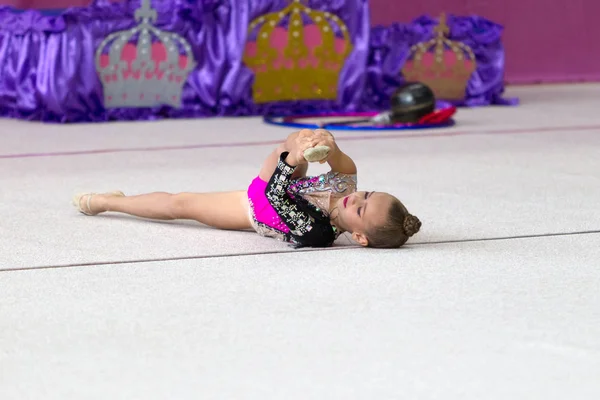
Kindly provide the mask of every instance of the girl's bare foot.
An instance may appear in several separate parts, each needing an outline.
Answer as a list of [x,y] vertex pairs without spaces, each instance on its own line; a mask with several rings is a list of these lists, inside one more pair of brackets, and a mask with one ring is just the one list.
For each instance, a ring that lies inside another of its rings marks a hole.
[[113,192],[105,193],[101,194],[93,193],[84,193],[76,195],[73,199],[73,205],[77,208],[79,212],[89,216],[93,216],[101,213],[107,211],[105,204],[106,202],[106,198],[112,196],[125,197],[124,193],[120,191],[115,191]]

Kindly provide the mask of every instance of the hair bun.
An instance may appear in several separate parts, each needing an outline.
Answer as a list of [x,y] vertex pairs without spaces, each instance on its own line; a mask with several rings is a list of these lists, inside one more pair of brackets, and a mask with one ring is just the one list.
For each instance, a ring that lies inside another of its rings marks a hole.
[[403,224],[403,229],[406,236],[410,237],[417,233],[420,229],[421,225],[421,221],[415,216],[408,214],[405,218]]

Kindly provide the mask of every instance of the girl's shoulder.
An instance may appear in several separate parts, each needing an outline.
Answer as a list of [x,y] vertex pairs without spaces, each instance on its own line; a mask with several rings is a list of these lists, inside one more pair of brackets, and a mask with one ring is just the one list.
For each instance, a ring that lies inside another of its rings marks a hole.
[[330,171],[319,175],[303,177],[292,181],[289,187],[290,192],[294,193],[305,194],[316,192],[330,191],[342,194],[356,191],[357,185],[357,174],[346,174],[334,171]]

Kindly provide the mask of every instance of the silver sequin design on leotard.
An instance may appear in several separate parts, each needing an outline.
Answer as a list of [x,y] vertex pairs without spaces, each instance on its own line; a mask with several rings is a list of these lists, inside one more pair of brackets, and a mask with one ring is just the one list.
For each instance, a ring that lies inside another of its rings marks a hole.
[[[287,188],[287,192],[292,196],[300,196],[310,202],[313,206],[327,214],[330,203],[344,197],[357,191],[357,175],[354,174],[350,175],[331,171],[320,175],[300,178],[292,181]],[[251,218],[252,224],[255,231],[262,236],[271,237],[279,240],[283,240],[283,234],[264,225],[257,222]]]

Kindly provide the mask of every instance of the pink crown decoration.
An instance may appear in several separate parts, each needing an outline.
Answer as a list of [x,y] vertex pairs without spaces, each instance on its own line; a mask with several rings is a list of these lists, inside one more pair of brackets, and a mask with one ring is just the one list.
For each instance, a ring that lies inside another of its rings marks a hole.
[[196,65],[190,45],[185,39],[174,33],[163,31],[152,25],[157,19],[157,13],[150,5],[150,0],[142,0],[140,8],[135,11],[135,19],[139,24],[132,29],[115,32],[106,37],[96,51],[96,68],[104,88],[104,103],[106,108],[127,107],[152,107],[166,104],[179,108],[182,102],[182,90],[189,74]]
[[410,49],[409,59],[403,67],[402,72],[406,81],[417,81],[427,85],[432,89],[437,98],[447,100],[461,100],[465,98],[467,85],[473,73],[476,69],[476,60],[472,50],[469,46],[463,43],[447,39],[449,29],[446,23],[446,15],[442,13],[439,24],[434,30],[436,36],[429,41],[418,43]]
[[248,30],[248,37],[257,37],[247,42],[243,59],[245,64],[254,72],[253,95],[255,103],[264,103],[274,101],[324,99],[337,99],[339,75],[353,47],[347,27],[339,17],[329,12],[314,10],[302,4],[300,0],[292,0],[290,4],[282,10],[261,16],[252,21]]

